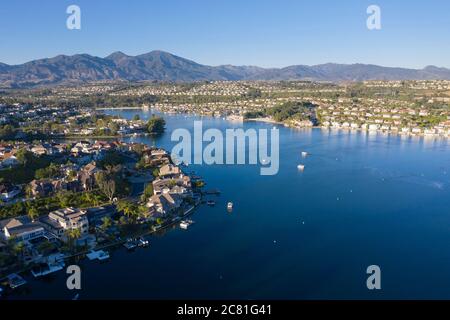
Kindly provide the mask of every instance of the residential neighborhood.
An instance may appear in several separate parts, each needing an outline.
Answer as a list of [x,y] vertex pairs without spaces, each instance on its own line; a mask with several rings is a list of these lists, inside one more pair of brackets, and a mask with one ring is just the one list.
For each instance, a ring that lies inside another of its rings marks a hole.
[[127,143],[115,140],[111,141],[94,140],[59,143],[49,141],[40,143],[14,142],[2,144],[3,155],[8,155],[2,162],[14,156],[17,161],[4,164],[0,174],[0,190],[1,194],[0,211],[0,279],[8,274],[31,270],[43,264],[54,267],[53,261],[57,256],[60,264],[66,258],[83,255],[99,247],[103,248],[129,242],[131,238],[153,232],[178,222],[200,203],[201,191],[182,167],[175,165],[166,150],[137,143]]

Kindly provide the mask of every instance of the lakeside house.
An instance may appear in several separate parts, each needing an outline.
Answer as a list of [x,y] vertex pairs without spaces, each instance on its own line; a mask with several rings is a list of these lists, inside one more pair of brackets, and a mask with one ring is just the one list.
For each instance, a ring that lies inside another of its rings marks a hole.
[[56,210],[41,218],[41,222],[43,223],[50,233],[51,233],[61,240],[66,241],[67,237],[66,232],[68,231],[77,229],[80,230],[81,236],[82,238],[88,234],[89,227],[89,223],[87,215],[87,211],[79,209],[71,208],[62,209]]
[[180,207],[182,203],[182,199],[180,196],[166,192],[160,194],[154,195],[149,199],[146,206],[150,209],[163,215],[167,215]]
[[45,232],[45,229],[41,223],[32,220],[26,216],[19,216],[19,217],[1,220],[0,225],[2,232],[3,238],[7,240],[10,239],[14,239],[17,241],[27,241],[35,239],[44,236]]
[[162,178],[173,178],[177,177],[182,173],[180,168],[177,166],[170,164],[165,164],[167,165],[163,165],[159,170],[159,176]]
[[95,207],[86,209],[87,218],[88,218],[89,225],[99,225],[103,223],[103,219],[109,217],[107,218],[112,218],[117,212],[116,207],[113,205],[105,205],[107,206]]
[[145,162],[145,164],[149,165],[153,167],[159,167],[168,164],[170,164],[170,157],[166,150],[155,148],[152,149],[144,150],[143,153],[143,158]]

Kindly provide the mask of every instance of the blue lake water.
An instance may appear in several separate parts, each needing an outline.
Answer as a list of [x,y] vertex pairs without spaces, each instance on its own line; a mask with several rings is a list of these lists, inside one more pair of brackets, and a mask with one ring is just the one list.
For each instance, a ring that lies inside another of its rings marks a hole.
[[[222,192],[215,207],[201,206],[192,217],[197,222],[187,230],[174,229],[161,236],[150,237],[151,247],[130,253],[120,249],[112,252],[108,263],[82,261],[82,288],[79,299],[192,299],[196,298],[217,299],[385,299],[450,298],[450,160],[449,143],[445,141],[340,131],[294,130],[280,126],[280,170],[276,176],[261,176],[258,165],[193,165],[188,167],[206,180],[208,188],[219,188]],[[38,282],[30,277],[26,291],[11,298],[37,298],[70,299],[75,293],[66,289],[64,271]],[[168,132],[156,140],[146,137],[128,139],[171,149],[170,133],[178,127],[192,130],[193,122],[199,117],[179,115],[165,115]],[[235,123],[215,118],[202,118],[204,128],[272,128],[268,123]],[[376,264],[381,268],[381,291],[369,291],[366,286],[366,267]],[[151,116],[149,112],[123,111],[108,112],[131,118],[138,112],[143,119]],[[226,203],[233,200],[235,207],[232,213],[227,212]],[[305,150],[312,155],[302,160],[300,153]],[[304,173],[297,170],[299,162],[306,165]]]

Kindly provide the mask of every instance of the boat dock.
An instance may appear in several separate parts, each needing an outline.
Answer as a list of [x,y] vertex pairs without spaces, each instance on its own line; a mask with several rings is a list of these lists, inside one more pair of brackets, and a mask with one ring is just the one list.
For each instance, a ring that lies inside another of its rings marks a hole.
[[87,254],[85,255],[89,258],[88,259],[92,261],[93,260],[105,261],[106,260],[110,257],[108,252],[102,250],[98,250],[98,251],[93,250]]
[[128,239],[123,245],[126,249],[130,251],[135,249],[138,245],[137,241],[136,241],[133,239]]
[[37,266],[31,270],[32,275],[36,278],[48,275],[49,274],[62,270],[64,268],[65,264],[64,262],[58,262],[56,263],[47,263],[41,264]]
[[10,288],[13,289],[19,288],[27,283],[22,277],[17,274],[11,274],[7,276],[7,282]]
[[205,189],[204,194],[209,195],[220,195],[221,191],[218,189],[208,189],[210,190],[206,190]]

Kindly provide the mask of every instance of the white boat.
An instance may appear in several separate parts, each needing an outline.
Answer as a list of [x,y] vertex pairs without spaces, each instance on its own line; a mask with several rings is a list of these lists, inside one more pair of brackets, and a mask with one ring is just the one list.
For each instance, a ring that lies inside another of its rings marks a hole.
[[300,164],[297,166],[298,170],[303,171],[304,171],[305,167],[303,164]]
[[149,241],[144,238],[141,237],[138,241],[138,246],[143,247],[145,247],[149,245]]
[[65,265],[64,262],[58,262],[54,263],[48,263],[42,264],[36,267],[31,270],[32,275],[36,278],[43,276],[59,271],[63,269]]
[[191,220],[184,220],[182,221],[181,221],[179,225],[181,229],[185,229],[184,230],[188,229],[189,226],[195,222]]
[[90,261],[95,260],[103,261],[109,259],[109,253],[102,250],[97,251],[93,250],[91,250],[91,252],[86,255]]
[[304,151],[301,153],[301,154],[303,158],[306,158],[308,156],[308,152]]
[[228,210],[232,210],[233,208],[233,202],[228,202],[227,207]]

